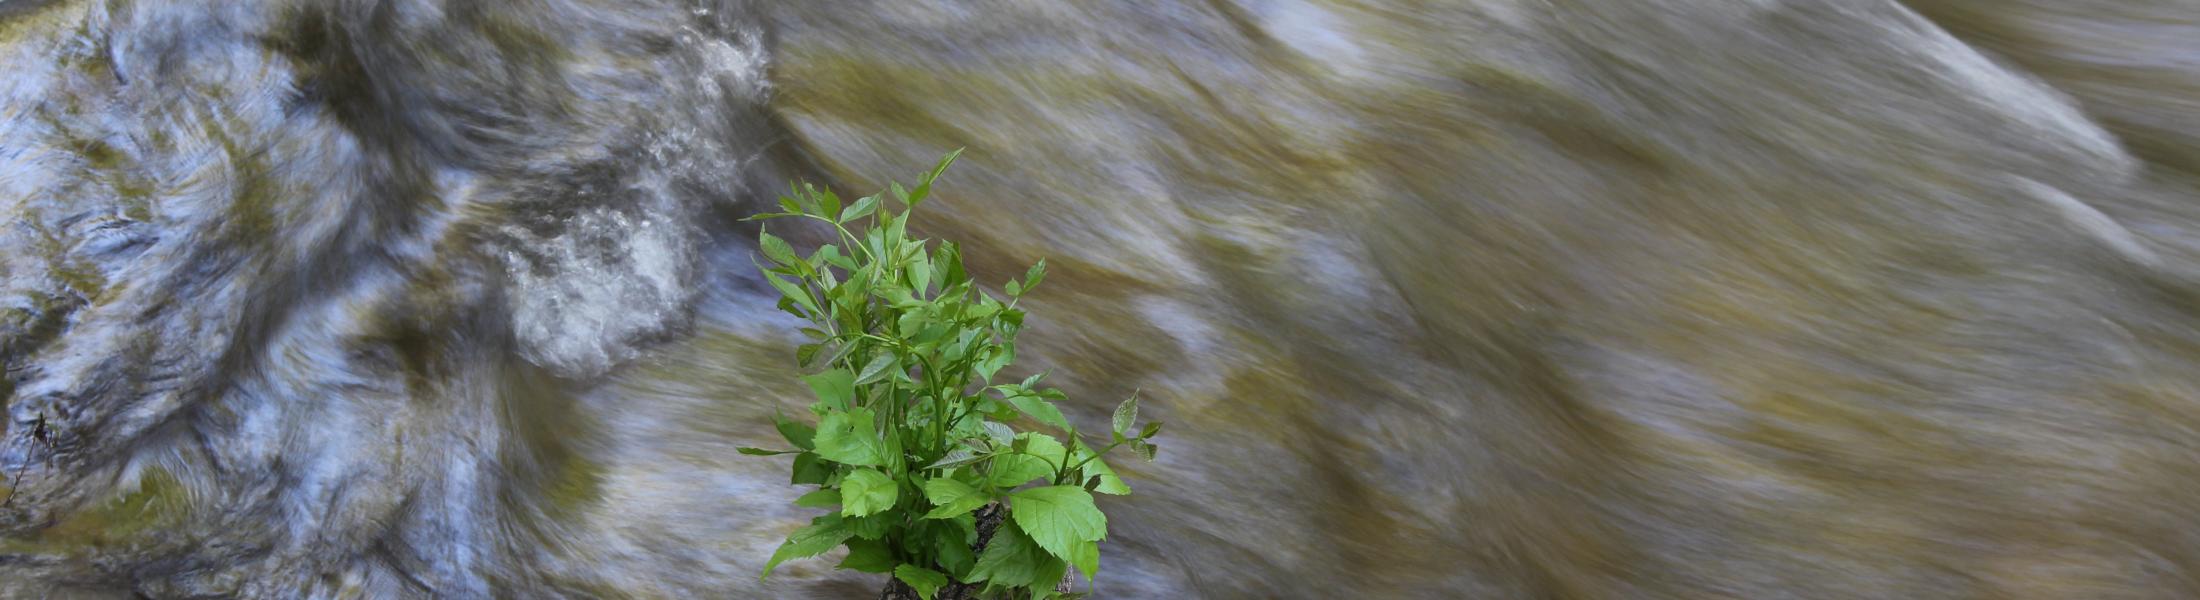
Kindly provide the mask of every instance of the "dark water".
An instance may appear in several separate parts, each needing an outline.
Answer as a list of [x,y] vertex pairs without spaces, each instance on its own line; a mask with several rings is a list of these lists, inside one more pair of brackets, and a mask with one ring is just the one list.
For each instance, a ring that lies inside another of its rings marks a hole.
[[778,462],[731,451],[770,439],[769,410],[803,402],[790,359],[796,335],[750,267],[751,214],[793,179],[865,193],[959,146],[969,148],[920,227],[968,243],[976,272],[1000,281],[1041,256],[1052,263],[1019,369],[1053,368],[1087,424],[1136,387],[1169,430],[1160,462],[1122,467],[1138,494],[1104,503],[1114,527],[1097,592],[1106,598],[2188,598],[2200,592],[2200,8],[2193,0],[1218,0],[1207,2],[429,0],[0,1],[0,355],[8,421],[0,454],[12,496],[0,510],[0,598],[860,597],[879,583],[806,561],[761,584],[754,576],[778,539],[805,519]]

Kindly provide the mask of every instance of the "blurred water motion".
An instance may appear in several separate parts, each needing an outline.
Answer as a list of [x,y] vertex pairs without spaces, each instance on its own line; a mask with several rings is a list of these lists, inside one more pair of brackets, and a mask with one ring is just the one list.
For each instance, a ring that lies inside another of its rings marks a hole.
[[752,272],[753,214],[793,180],[865,194],[958,146],[969,149],[920,223],[925,234],[966,241],[977,273],[999,282],[1041,256],[1053,264],[1019,368],[1055,370],[1088,425],[1136,387],[1169,430],[1160,462],[1122,466],[1138,495],[1112,499],[1098,598],[2200,598],[2200,52],[2200,4],[2189,0],[1396,0],[674,2],[631,0],[0,0],[0,391],[10,420],[0,445],[0,597],[867,598],[880,582],[807,561],[755,578],[777,541],[805,519],[779,462],[732,452],[770,440],[769,413],[805,400],[791,360],[795,326]]

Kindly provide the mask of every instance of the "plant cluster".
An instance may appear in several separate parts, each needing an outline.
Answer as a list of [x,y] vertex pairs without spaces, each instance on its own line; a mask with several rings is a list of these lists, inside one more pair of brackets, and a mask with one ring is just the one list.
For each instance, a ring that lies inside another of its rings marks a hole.
[[[848,551],[838,568],[890,575],[921,597],[1053,597],[1070,567],[1090,578],[1097,572],[1108,521],[1095,504],[1093,493],[1123,495],[1131,491],[1102,457],[1122,446],[1152,460],[1160,422],[1139,424],[1136,394],[1116,408],[1106,443],[1089,442],[1055,405],[1065,394],[1042,384],[1045,374],[997,384],[994,377],[1013,362],[1026,315],[1016,304],[1043,281],[1045,260],[1002,286],[1005,302],[970,279],[957,244],[909,238],[908,220],[959,152],[949,154],[915,185],[844,203],[831,191],[803,185],[778,199],[783,212],[759,214],[754,219],[805,219],[828,225],[838,239],[805,256],[767,231],[760,234],[760,251],[771,264],[758,266],[781,296],[777,308],[809,322],[795,357],[816,400],[810,407],[815,424],[775,414],[775,425],[793,450],[740,449],[746,455],[793,455],[792,484],[818,486],[795,501],[798,506],[830,510],[790,535],[765,565],[764,577],[785,560],[816,556],[844,545]],[[1012,429],[1019,417],[1058,434]],[[887,197],[904,207],[894,212]]]

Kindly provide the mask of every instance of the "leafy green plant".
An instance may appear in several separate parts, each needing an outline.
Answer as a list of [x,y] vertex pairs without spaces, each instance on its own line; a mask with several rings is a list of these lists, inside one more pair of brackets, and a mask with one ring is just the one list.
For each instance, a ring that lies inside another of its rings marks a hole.
[[[1139,424],[1136,394],[1115,409],[1107,442],[1095,448],[1054,404],[1064,393],[1042,385],[1044,373],[1013,382],[994,381],[1016,358],[1016,338],[1026,319],[1017,302],[1042,283],[1045,261],[1002,286],[1006,302],[981,288],[965,271],[959,246],[908,237],[908,220],[959,152],[948,154],[910,190],[895,183],[884,193],[844,203],[831,191],[800,185],[778,200],[783,212],[759,214],[749,219],[803,219],[829,226],[837,239],[805,256],[767,231],[759,235],[764,275],[781,296],[778,308],[810,322],[795,358],[817,400],[810,406],[816,424],[775,414],[776,426],[793,450],[740,449],[746,455],[793,455],[792,484],[818,486],[795,501],[798,506],[830,510],[790,536],[764,566],[764,578],[785,560],[816,556],[845,545],[849,552],[838,568],[890,575],[889,597],[899,588],[922,598],[1056,597],[1070,567],[1090,578],[1096,573],[1107,521],[1091,494],[1130,494],[1130,490],[1102,457],[1125,445],[1151,461],[1160,422]],[[1007,424],[1020,418],[1049,431],[1018,431]],[[887,198],[905,207],[896,213]]]

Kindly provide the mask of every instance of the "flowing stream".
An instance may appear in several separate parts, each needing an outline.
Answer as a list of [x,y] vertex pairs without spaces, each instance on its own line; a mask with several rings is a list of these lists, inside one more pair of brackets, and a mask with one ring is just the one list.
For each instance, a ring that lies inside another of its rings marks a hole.
[[882,580],[806,560],[756,578],[778,540],[807,519],[780,459],[737,456],[734,447],[773,443],[769,414],[807,403],[791,357],[799,336],[753,268],[753,222],[790,181],[827,184],[852,197],[915,176],[950,148],[968,148],[916,223],[925,235],[964,241],[975,273],[997,284],[1043,256],[1051,264],[1014,375],[1053,368],[1072,419],[1099,428],[1117,400],[1143,389],[1145,414],[1168,423],[1158,462],[1118,461],[1135,495],[1112,499],[1096,598],[2200,598],[2200,3],[2193,0],[220,0],[0,0],[0,495],[0,598],[873,598]]

